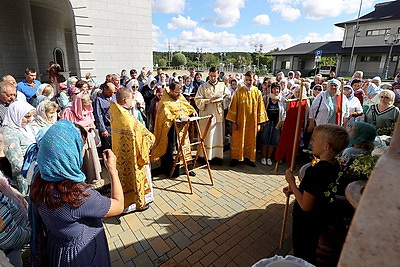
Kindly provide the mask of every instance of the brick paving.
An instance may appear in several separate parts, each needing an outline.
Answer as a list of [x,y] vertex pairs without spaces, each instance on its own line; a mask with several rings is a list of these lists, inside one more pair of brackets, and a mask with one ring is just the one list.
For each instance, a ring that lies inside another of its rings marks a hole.
[[291,221],[291,206],[289,212],[284,249],[278,249],[285,198],[281,190],[286,184],[283,174],[286,167],[282,164],[278,173],[273,172],[273,167],[265,166],[257,163],[255,168],[242,165],[232,168],[228,166],[229,153],[226,157],[223,166],[212,166],[214,183],[212,187],[206,169],[196,170],[197,176],[192,178],[193,194],[190,194],[187,178],[183,175],[175,179],[170,179],[163,176],[153,178],[155,200],[147,211],[128,214],[103,220],[109,244],[112,266],[250,266],[259,260],[277,254],[284,255],[290,251]]

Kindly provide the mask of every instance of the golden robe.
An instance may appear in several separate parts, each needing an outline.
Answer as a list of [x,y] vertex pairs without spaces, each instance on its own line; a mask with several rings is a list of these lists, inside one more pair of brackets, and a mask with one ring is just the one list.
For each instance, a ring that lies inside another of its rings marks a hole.
[[151,177],[148,177],[146,171],[146,165],[150,163],[150,150],[155,141],[154,135],[138,120],[125,108],[111,101],[110,108],[112,139],[112,149],[117,158],[117,168],[123,189],[124,195],[124,203],[126,208],[133,204],[136,204],[136,209],[142,209],[146,204],[145,195],[152,193],[151,182]]
[[[156,139],[155,144],[151,153],[151,162],[158,162],[161,158],[166,152],[168,143],[168,133],[172,125],[173,127],[173,120],[177,119],[181,116],[189,116],[193,114],[195,110],[186,99],[183,95],[180,95],[179,99],[175,100],[168,94],[170,93],[165,92],[162,97],[159,104],[157,112],[155,125],[154,130],[154,134]],[[188,134],[184,144],[189,143]],[[181,138],[182,134],[182,131],[179,131],[178,138]],[[185,154],[190,153],[190,146],[189,149]]]
[[268,120],[261,92],[255,87],[253,87],[249,90],[244,87],[239,88],[233,96],[229,111],[226,118],[228,120],[238,124],[238,128],[236,131],[232,131],[231,157],[240,161],[242,161],[247,158],[254,162],[256,159],[256,148],[257,128],[258,124],[262,123]]

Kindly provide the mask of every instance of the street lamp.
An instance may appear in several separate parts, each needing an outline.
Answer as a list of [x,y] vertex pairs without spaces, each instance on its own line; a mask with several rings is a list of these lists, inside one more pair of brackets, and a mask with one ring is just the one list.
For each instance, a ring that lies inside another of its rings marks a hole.
[[389,67],[391,59],[393,47],[394,45],[399,43],[400,39],[399,38],[399,33],[393,34],[388,33],[388,34],[385,35],[384,40],[386,44],[390,45],[389,55],[388,55],[385,72],[384,75],[384,79],[387,79],[388,75]]
[[202,52],[202,48],[197,48],[196,51],[198,55],[197,56],[198,65],[197,67],[199,70],[199,63]]
[[222,62],[224,62],[223,59],[224,56],[226,56],[226,53],[221,52],[220,54],[221,58],[221,64],[220,62],[221,70],[222,72],[223,70],[224,63]]
[[259,71],[259,65],[260,53],[261,53],[263,48],[263,44],[255,44],[254,47],[256,53],[258,53],[257,62],[257,68]]

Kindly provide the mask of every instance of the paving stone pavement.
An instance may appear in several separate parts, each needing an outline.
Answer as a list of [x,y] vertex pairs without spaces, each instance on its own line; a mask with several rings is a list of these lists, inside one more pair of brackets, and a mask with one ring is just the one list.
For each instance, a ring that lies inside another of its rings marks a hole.
[[215,185],[211,184],[206,168],[196,170],[197,176],[191,178],[193,186],[193,194],[190,194],[189,187],[186,176],[182,175],[176,179],[172,179],[162,176],[153,178],[155,200],[146,211],[132,213],[103,220],[109,245],[112,266],[250,266],[259,260],[276,254],[283,255],[290,253],[291,245],[291,204],[289,211],[285,236],[284,249],[278,250],[285,199],[281,189],[287,184],[283,174],[287,165],[280,165],[279,172],[275,173],[272,166],[263,166],[259,162],[255,168],[242,165],[231,168],[226,156],[223,166],[211,166]]

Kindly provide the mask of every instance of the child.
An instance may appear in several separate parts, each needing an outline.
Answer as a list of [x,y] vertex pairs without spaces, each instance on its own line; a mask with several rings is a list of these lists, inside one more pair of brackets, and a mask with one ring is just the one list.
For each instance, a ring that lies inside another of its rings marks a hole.
[[320,160],[317,164],[307,169],[299,187],[296,187],[295,178],[289,170],[286,171],[286,179],[290,186],[283,189],[285,195],[294,194],[296,199],[293,210],[293,249],[294,255],[314,264],[316,263],[316,252],[320,234],[327,229],[329,221],[329,216],[332,212],[332,206],[334,199],[334,193],[330,191],[336,182],[340,168],[338,163],[335,158],[349,143],[349,136],[346,130],[338,125],[330,124],[323,124],[315,127],[312,137],[311,143],[313,152]]
[[232,122],[232,132],[231,155],[232,160],[230,166],[236,166],[240,160],[252,167],[255,167],[256,153],[256,141],[257,133],[261,128],[261,123],[267,121],[267,117],[261,92],[258,88],[253,86],[254,78],[254,72],[248,71],[245,75],[245,85],[239,89],[234,94],[226,119]]

